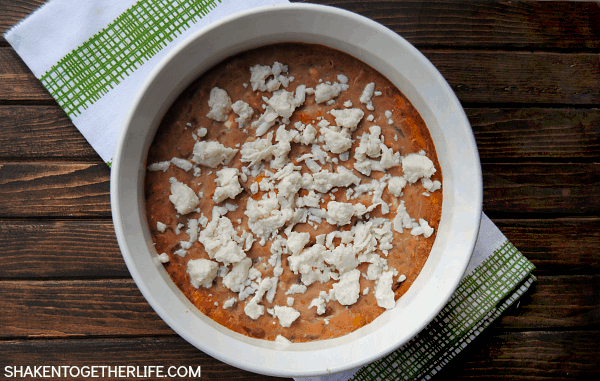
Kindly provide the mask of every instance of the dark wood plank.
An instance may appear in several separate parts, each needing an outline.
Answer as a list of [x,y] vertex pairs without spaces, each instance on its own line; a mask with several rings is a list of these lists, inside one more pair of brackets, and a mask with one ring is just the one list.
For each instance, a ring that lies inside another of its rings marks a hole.
[[22,60],[16,52],[10,47],[0,47],[0,74],[4,75],[13,74],[11,75],[22,74],[32,74],[28,67]]
[[3,328],[1,334],[3,338],[24,337],[113,336],[150,335],[169,335],[175,333],[156,314],[143,297],[131,279],[111,279],[113,280],[39,281],[4,281],[0,283],[3,291],[0,295],[0,305],[3,311],[0,321]]
[[32,74],[0,74],[0,101],[36,101],[46,103],[53,100],[51,96],[43,86],[40,81],[35,78]]
[[[86,280],[4,281],[0,282],[3,291],[0,295],[0,308],[3,312],[0,321],[3,328],[1,335],[4,339],[42,337],[46,338],[90,336],[125,336],[174,334],[154,312],[130,279]],[[537,283],[518,306],[501,319],[500,327],[518,330],[540,329],[589,328],[600,326],[600,275],[584,276],[540,276]]]
[[79,217],[83,216],[110,217],[109,182],[110,172],[107,164],[101,163],[14,163],[0,164],[0,202],[4,205],[0,210],[0,216],[7,217],[23,216],[38,217]]
[[[592,49],[600,47],[600,29],[597,21],[600,17],[600,11],[595,3],[591,2],[485,2],[449,2],[423,1],[419,2],[312,0],[310,2],[329,5],[349,10],[366,16],[390,28],[417,46],[479,47],[510,49],[520,48],[535,49]],[[10,1],[0,1],[0,29],[2,33],[45,2],[42,0],[26,0]],[[0,43],[6,44],[4,38],[0,36]]]
[[535,218],[540,215],[553,218],[568,215],[600,215],[600,164],[594,163],[569,163],[565,164],[543,163],[519,163],[517,164],[482,164],[484,191],[484,211],[494,218]]
[[596,109],[506,108],[499,109],[481,108],[466,108],[466,112],[474,132],[481,160],[528,159],[572,159],[577,158],[589,160],[598,160],[600,156],[600,110]]
[[42,158],[83,159],[96,159],[98,155],[72,123],[63,110],[57,105],[52,106],[0,106],[0,158],[9,159]]
[[[501,163],[499,164],[483,164],[484,184],[484,211],[494,218],[511,218],[515,216],[533,218],[543,214],[555,217],[584,214],[600,215],[600,168],[598,163],[569,163],[565,164],[545,163],[527,163],[511,164]],[[110,217],[109,183],[109,169],[105,164],[55,163],[12,163],[0,164],[0,201],[4,206],[0,211],[0,217],[69,217],[87,216]]]
[[[466,108],[466,112],[472,125],[482,161],[513,159],[560,159],[567,160],[578,159],[595,160],[600,158],[600,109],[507,108]],[[46,106],[0,106],[0,158],[8,159],[43,158],[92,159],[98,156],[58,105]]]
[[[242,370],[223,363],[200,351],[179,337],[140,338],[109,338],[90,340],[44,340],[22,341],[0,341],[0,366],[4,375],[5,366],[25,365],[84,366],[139,366],[143,370],[143,366],[164,366],[164,373],[169,366],[201,367],[201,380],[257,380],[282,381],[291,379],[264,376]],[[143,380],[164,380],[169,378],[147,377]],[[94,380],[107,380],[116,378],[99,377]]]
[[600,275],[578,275],[576,276],[538,276],[536,281],[521,299],[507,310],[495,325],[499,329],[522,330],[534,329],[541,330],[564,330],[586,328],[592,329],[600,327]]
[[46,221],[30,220],[18,221],[6,220],[0,222],[0,251],[2,251],[3,264],[0,268],[0,278],[37,278],[60,277],[130,277],[122,257],[116,240],[113,224],[109,221],[53,220]]
[[484,103],[528,103],[537,104],[542,103],[565,104],[600,104],[600,56],[596,54],[578,54],[515,52],[497,51],[491,52],[485,51],[423,50],[424,55],[433,63],[449,83],[461,102]]
[[434,1],[405,2],[399,1],[369,1],[312,0],[306,2],[315,2],[345,9],[361,14],[386,26],[399,34],[418,47],[445,46],[458,48],[481,47],[500,49],[591,49],[600,47],[600,28],[597,21],[600,17],[600,10],[596,4],[591,2],[546,2],[524,1],[515,2],[493,1],[482,2],[472,1],[452,1],[448,2]]
[[[559,104],[587,105],[600,103],[600,56],[596,54],[584,53],[565,54],[561,53],[534,52],[428,50],[422,51],[442,73],[462,102],[477,103],[506,103]],[[14,73],[9,71],[18,64],[11,62],[20,58],[5,53],[5,58],[8,62],[3,65],[8,71],[0,76],[0,100],[30,100],[47,101],[52,98],[32,74]]]
[[43,0],[19,0],[15,1],[11,0],[0,1],[0,43],[6,44],[6,41],[2,35],[15,24],[26,17],[44,3],[47,1]]
[[536,273],[548,275],[555,274],[600,274],[600,218],[588,218],[566,219],[557,218],[557,219],[523,220],[494,220],[494,222],[507,237],[536,267]]
[[527,380],[531,381],[548,380],[596,380],[600,372],[600,366],[598,360],[598,354],[600,350],[600,336],[598,331],[550,331],[500,332],[489,328],[481,334],[436,375],[435,380],[481,379],[486,380]]

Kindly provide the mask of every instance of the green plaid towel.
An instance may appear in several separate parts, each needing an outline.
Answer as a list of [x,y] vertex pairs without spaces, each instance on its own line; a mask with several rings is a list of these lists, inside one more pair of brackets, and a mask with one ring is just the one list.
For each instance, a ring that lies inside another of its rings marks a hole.
[[[110,165],[119,129],[131,102],[149,72],[177,43],[193,32],[234,12],[262,5],[287,2],[287,0],[120,0],[97,0],[92,2],[75,0],[54,0],[49,2],[7,32],[6,39],[48,90],[101,157]],[[428,379],[438,371],[518,298],[523,294],[535,279],[531,274],[533,267],[484,214],[476,248],[463,280],[448,304],[430,324],[410,342],[387,356],[367,366],[339,374],[311,378],[303,380],[401,380]]]
[[487,216],[483,214],[478,238],[471,261],[457,290],[448,303],[428,326],[409,342],[392,353],[366,366],[341,373],[319,377],[305,378],[296,378],[297,381],[339,381],[354,380],[358,381],[385,380],[428,380],[435,374],[522,295],[536,279],[531,273],[534,267],[506,238]]

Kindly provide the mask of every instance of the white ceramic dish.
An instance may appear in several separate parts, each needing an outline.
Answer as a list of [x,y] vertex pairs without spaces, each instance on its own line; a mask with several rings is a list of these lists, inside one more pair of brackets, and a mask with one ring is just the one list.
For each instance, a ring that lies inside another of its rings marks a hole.
[[[336,8],[302,4],[286,5],[259,8],[231,16],[200,31],[179,44],[154,70],[134,102],[118,139],[111,173],[111,202],[115,230],[123,256],[133,278],[144,296],[164,321],[186,340],[204,352],[231,365],[258,373],[287,377],[319,375],[346,370],[368,363],[389,353],[408,341],[428,324],[445,304],[456,288],[469,262],[478,232],[482,205],[482,178],[477,148],[467,117],[452,90],[432,64],[410,44],[393,32],[372,20]],[[173,283],[157,258],[145,218],[143,185],[145,157],[161,118],[178,95],[198,76],[227,57],[250,48],[283,41],[295,41],[323,44],[350,54],[372,66],[393,82],[411,101],[426,122],[435,144],[444,179],[442,218],[431,254],[418,278],[393,309],[385,312],[372,323],[346,336],[330,340],[288,345],[250,338],[230,331],[199,312]]]

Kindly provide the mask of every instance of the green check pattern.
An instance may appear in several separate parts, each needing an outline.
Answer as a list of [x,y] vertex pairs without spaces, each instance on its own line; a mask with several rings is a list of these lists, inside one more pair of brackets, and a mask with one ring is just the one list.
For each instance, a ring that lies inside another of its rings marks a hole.
[[105,28],[64,57],[40,78],[41,82],[70,117],[76,116],[107,93],[127,76],[156,54],[177,36],[215,8],[220,0],[141,0],[118,17]]
[[358,381],[373,381],[429,379],[445,365],[480,333],[496,319],[525,292],[536,279],[531,273],[534,267],[510,242],[507,241],[470,275],[464,278],[450,301],[427,327],[404,346],[389,355],[362,368],[351,380]]

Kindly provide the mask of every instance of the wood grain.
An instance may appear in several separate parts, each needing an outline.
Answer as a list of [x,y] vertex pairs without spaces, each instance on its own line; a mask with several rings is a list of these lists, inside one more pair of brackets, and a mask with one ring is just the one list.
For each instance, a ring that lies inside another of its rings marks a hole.
[[[64,340],[6,341],[0,342],[0,366],[4,373],[5,366],[18,364],[31,365],[106,366],[177,366],[201,366],[201,380],[260,380],[281,381],[289,379],[270,377],[260,375],[241,370],[221,362],[200,351],[179,337],[137,338],[100,338],[93,340],[80,339],[76,340]],[[169,378],[144,378],[144,380],[164,380]],[[97,377],[97,380],[110,379]]]
[[494,222],[507,237],[536,267],[536,274],[600,274],[600,219],[596,218],[551,218],[549,219],[527,220],[494,220]]
[[[399,34],[418,47],[443,46],[458,48],[481,47],[500,49],[593,49],[600,47],[600,29],[597,21],[600,17],[600,11],[596,3],[536,2],[446,2],[424,1],[420,2],[312,0],[310,2],[334,6],[364,15],[386,26]],[[20,0],[0,2],[0,29],[2,33],[45,2],[42,0]],[[6,44],[4,39],[0,36],[0,43]]]
[[83,277],[130,277],[122,257],[116,240],[113,224],[109,221],[83,220],[7,220],[0,222],[0,249],[3,253],[3,263],[0,267],[0,278],[38,278]]
[[65,163],[49,163],[14,163],[0,164],[0,202],[4,205],[0,212],[0,217],[17,217],[21,216],[36,217],[110,217],[109,182],[110,172],[107,164]]
[[527,380],[531,381],[548,380],[594,380],[600,371],[597,354],[600,348],[600,336],[598,331],[544,331],[502,332],[492,329],[488,329],[467,346],[456,358],[443,368],[435,378],[441,380],[476,379],[489,380]]
[[156,314],[130,279],[101,280],[51,281],[1,281],[2,291],[0,298],[0,303],[3,313],[0,318],[2,329],[2,338],[27,337],[111,336],[152,335],[175,334]]
[[493,218],[537,218],[536,216],[558,217],[566,215],[600,215],[600,163],[519,163],[517,164],[482,164],[484,191],[484,211]]
[[509,102],[539,104],[544,103],[577,105],[582,104],[600,104],[600,56],[596,54],[582,54],[544,53],[493,51],[461,51],[449,50],[445,51],[423,50],[424,55],[432,62],[446,79],[461,102],[484,103],[502,103]]
[[466,108],[466,112],[473,129],[480,155],[482,161],[513,159],[541,159],[564,160],[575,159],[598,160],[600,156],[600,111],[596,109],[564,109],[542,108]]
[[[102,279],[92,280],[1,281],[0,308],[4,313],[0,317],[0,325],[4,327],[1,334],[3,339],[42,337],[46,338],[90,336],[146,336],[174,334],[154,312],[130,279]],[[500,319],[500,327],[520,330],[562,328],[591,328],[600,324],[600,275],[584,276],[540,276],[538,281],[519,307],[515,307]]]
[[586,328],[593,329],[600,325],[600,275],[577,275],[575,276],[538,276],[536,281],[521,299],[507,310],[494,325],[500,329],[523,330],[533,329],[540,330],[560,329],[565,330]]
[[97,159],[98,155],[58,105],[50,106],[16,106],[0,106],[0,158],[7,159],[42,158],[81,159]]
[[486,2],[451,2],[429,1],[413,2],[391,1],[371,1],[310,0],[306,2],[315,2],[330,5],[359,13],[384,25],[396,32],[418,47],[445,46],[456,48],[527,49],[591,49],[600,47],[600,28],[597,21],[600,17],[600,9],[595,3],[537,2],[528,1],[520,2],[490,1]]
[[[466,108],[466,112],[473,129],[482,161],[502,161],[508,159],[583,159],[596,160],[600,158],[600,109],[510,108]],[[91,160],[99,158],[96,153],[58,105],[40,106],[9,105],[0,107],[0,158],[7,160],[21,160],[27,158],[55,158],[79,160]]]

